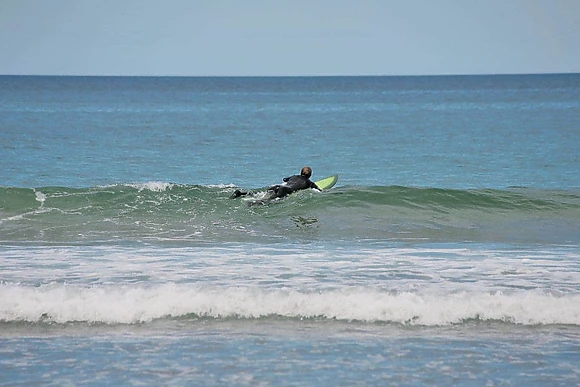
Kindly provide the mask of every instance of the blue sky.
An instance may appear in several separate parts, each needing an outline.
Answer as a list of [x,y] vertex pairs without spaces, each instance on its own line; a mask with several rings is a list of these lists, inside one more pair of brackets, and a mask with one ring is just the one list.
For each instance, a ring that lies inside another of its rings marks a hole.
[[267,0],[90,0],[0,0],[0,74],[115,75],[181,75],[185,76],[242,75],[415,75],[580,72],[580,0],[350,0],[295,0],[289,1]]

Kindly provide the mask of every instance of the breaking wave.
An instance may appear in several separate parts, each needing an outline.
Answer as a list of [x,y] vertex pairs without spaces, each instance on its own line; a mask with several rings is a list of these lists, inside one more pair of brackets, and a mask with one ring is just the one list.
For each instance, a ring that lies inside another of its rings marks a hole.
[[346,288],[324,291],[300,291],[292,289],[271,289],[239,287],[226,288],[172,283],[154,286],[101,286],[87,287],[58,284],[50,284],[34,287],[5,283],[0,286],[0,321],[7,323],[23,322],[34,323],[64,323],[77,322],[115,324],[135,324],[170,318],[251,319],[272,318],[336,320],[347,322],[390,323],[409,325],[434,326],[460,324],[472,321],[499,321],[514,324],[530,325],[551,324],[580,325],[580,294],[552,294],[546,291],[536,290],[515,291],[511,293],[466,291],[451,293],[390,292],[371,288]]

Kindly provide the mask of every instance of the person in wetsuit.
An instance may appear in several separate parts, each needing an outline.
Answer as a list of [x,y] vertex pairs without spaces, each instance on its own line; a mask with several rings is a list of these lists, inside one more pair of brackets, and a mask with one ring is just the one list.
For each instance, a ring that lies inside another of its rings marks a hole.
[[311,188],[316,189],[320,191],[320,189],[315,183],[310,180],[312,173],[312,169],[307,166],[302,168],[300,175],[294,175],[283,179],[284,184],[278,185],[274,185],[268,189],[273,192],[277,198],[285,196],[299,190]]
[[[315,183],[310,180],[312,174],[312,170],[310,167],[306,166],[301,169],[300,175],[295,175],[283,178],[284,183],[283,184],[271,186],[268,190],[271,199],[284,197],[296,191],[311,188],[316,189],[320,191],[320,189]],[[230,197],[231,199],[250,194],[248,192],[243,192],[236,189]]]

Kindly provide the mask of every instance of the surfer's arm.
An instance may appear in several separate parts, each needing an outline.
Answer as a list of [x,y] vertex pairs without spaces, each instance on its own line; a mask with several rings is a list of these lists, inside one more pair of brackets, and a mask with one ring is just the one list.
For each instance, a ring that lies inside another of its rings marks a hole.
[[315,189],[321,192],[322,190],[315,184],[317,183],[311,182],[310,188]]

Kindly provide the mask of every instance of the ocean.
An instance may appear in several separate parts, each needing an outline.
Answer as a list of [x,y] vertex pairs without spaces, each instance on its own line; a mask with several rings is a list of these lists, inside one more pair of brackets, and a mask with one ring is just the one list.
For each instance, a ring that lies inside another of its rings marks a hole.
[[[103,77],[0,76],[0,386],[65,385],[392,386],[580,386],[580,74],[525,75],[384,77]],[[321,192],[306,190],[263,205],[251,205],[247,198],[229,199],[235,188],[260,192],[307,165],[313,168],[313,181],[338,173],[340,179],[334,188]]]

